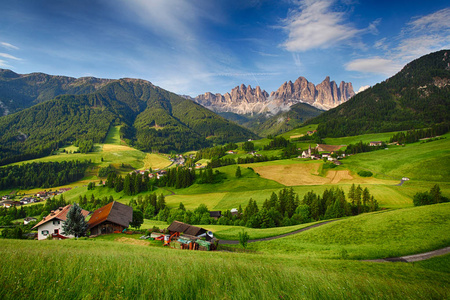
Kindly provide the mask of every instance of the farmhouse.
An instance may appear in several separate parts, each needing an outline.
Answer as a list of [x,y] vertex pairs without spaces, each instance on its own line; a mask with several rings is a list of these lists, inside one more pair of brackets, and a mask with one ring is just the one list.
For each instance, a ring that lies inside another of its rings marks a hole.
[[[38,229],[38,240],[42,240],[47,238],[50,234],[53,238],[64,239],[74,237],[71,235],[64,235],[62,232],[62,227],[63,223],[67,218],[67,214],[70,209],[72,205],[68,205],[64,207],[51,212],[49,215],[42,219],[39,223],[35,225],[32,229]],[[82,215],[85,217],[90,214],[90,212],[82,209]]]
[[2,206],[6,208],[9,208],[13,206],[19,206],[22,204],[18,201],[9,200],[5,200],[0,202],[0,206]]
[[382,145],[382,141],[371,141],[369,144],[369,146],[381,146]]
[[207,232],[207,230],[203,228],[197,227],[192,225],[177,221],[173,221],[171,225],[167,228],[171,236],[173,233],[185,234],[196,237],[203,234]]
[[216,219],[216,220],[222,216],[221,213],[221,211],[210,211],[209,214],[210,212],[210,217]]
[[23,205],[33,203],[35,202],[35,199],[30,197],[25,197],[21,199],[20,202]]
[[25,218],[24,219],[24,225],[26,225],[30,223],[31,222],[37,221],[36,218],[31,217],[27,217]]
[[121,232],[128,227],[133,217],[133,208],[127,205],[114,201],[96,210],[91,217],[88,222],[89,228],[91,235],[95,235],[108,234],[115,232]]
[[[215,249],[215,242],[218,241],[214,238],[212,233],[207,231],[206,229],[194,226],[184,223],[178,221],[174,221],[167,229],[171,235],[165,238],[165,242],[173,248],[181,249],[196,250],[203,250],[207,251]],[[202,239],[204,237],[206,241]]]

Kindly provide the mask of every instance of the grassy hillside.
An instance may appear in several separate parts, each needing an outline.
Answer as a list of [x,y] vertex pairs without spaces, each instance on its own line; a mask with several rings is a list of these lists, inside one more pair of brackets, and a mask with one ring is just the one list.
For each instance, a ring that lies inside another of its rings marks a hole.
[[[86,240],[36,241],[3,240],[0,250],[0,279],[2,283],[0,294],[1,299],[36,298],[54,298],[111,299],[124,298],[193,299],[205,298],[224,299],[272,299],[276,298],[291,299],[351,299],[372,298],[395,299],[444,299],[450,297],[448,286],[450,282],[448,275],[449,255],[438,257],[428,261],[411,264],[403,263],[375,263],[352,260],[357,259],[409,253],[416,250],[423,250],[450,244],[444,232],[449,230],[449,204],[438,205],[374,214],[368,214],[328,224],[288,238],[249,244],[250,251],[244,253],[187,251],[162,248],[159,242],[141,241],[138,237],[121,234]],[[32,253],[40,253],[38,257]]]
[[420,143],[408,144],[403,147],[392,147],[387,150],[382,150],[355,155],[344,160],[344,162],[351,170],[370,170],[380,178],[397,178],[408,177],[412,180],[422,181],[447,182],[450,180],[450,170],[448,167],[450,164],[450,134],[444,134],[444,139],[426,143]]
[[329,258],[340,258],[343,251],[349,259],[370,259],[401,256],[430,251],[450,246],[450,237],[447,233],[450,229],[450,203],[449,203],[364,214],[330,223],[294,236],[265,242],[260,242],[249,244],[249,249],[276,254],[291,254],[300,257]]
[[4,164],[44,156],[64,145],[79,140],[90,140],[96,143],[107,141],[117,144],[121,141],[111,141],[107,136],[110,126],[120,126],[120,137],[141,150],[152,152],[188,151],[210,146],[216,143],[236,142],[258,137],[254,133],[227,120],[191,101],[157,87],[146,81],[130,79],[113,80],[94,93],[83,95],[63,95],[8,116],[0,117],[0,131],[4,133],[0,138],[0,164]]
[[450,50],[446,49],[426,55],[409,63],[396,75],[354,96],[350,100],[335,108],[328,111],[307,122],[318,124],[318,132],[323,137],[340,137],[367,133],[388,132],[398,130],[407,130],[426,127],[443,122],[447,122],[450,118],[450,86],[444,83],[450,79],[450,71],[448,67]]

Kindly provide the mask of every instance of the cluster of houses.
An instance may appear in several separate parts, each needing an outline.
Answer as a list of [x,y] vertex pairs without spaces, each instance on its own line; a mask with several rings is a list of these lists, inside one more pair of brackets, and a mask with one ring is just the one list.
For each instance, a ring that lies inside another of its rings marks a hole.
[[12,199],[11,195],[6,195],[2,196],[2,200],[0,202],[0,207],[11,208],[9,207],[15,206],[19,206],[34,203],[40,202],[52,197],[59,195],[71,189],[72,188],[60,188],[59,190],[55,191],[42,191],[38,192],[31,197],[27,196],[18,201]]
[[[166,229],[166,233],[158,232],[152,232],[149,236],[150,238],[163,241],[165,246],[178,249],[199,250],[203,250],[208,251],[216,249],[218,241],[211,232],[203,228],[180,222],[175,221]],[[114,201],[96,210],[92,213],[83,209],[80,211],[87,221],[89,235],[93,237],[100,235],[125,232],[133,218],[133,208],[119,202]],[[37,240],[44,240],[50,237],[53,239],[63,239],[72,238],[75,236],[64,233],[63,224],[67,219],[67,215],[72,205],[68,205],[53,211],[32,228],[38,231]],[[210,216],[217,218],[221,217],[221,211],[211,211]],[[36,219],[31,218],[27,218],[26,221],[36,221]]]
[[[82,215],[86,218],[88,225],[88,230],[92,236],[113,233],[119,233],[128,228],[129,224],[132,220],[133,215],[133,211],[132,207],[123,204],[119,202],[114,201],[98,209],[92,213],[82,209]],[[64,223],[67,219],[67,215],[72,205],[63,206],[54,211],[44,218],[32,228],[38,231],[37,239],[42,240],[46,239],[50,236],[54,239],[64,239],[71,238],[74,236],[65,234],[62,227]]]
[[[346,157],[345,153],[342,153],[338,155],[334,155],[342,146],[331,145],[317,144],[313,151],[310,144],[308,149],[303,151],[302,154],[297,158],[309,158],[315,160],[327,159],[327,160],[332,162],[337,165],[341,165],[342,163],[338,160]],[[321,153],[319,154],[315,154],[312,152]]]
[[159,179],[167,174],[167,170],[158,170],[155,172],[150,172],[150,170],[146,169],[148,170],[135,170],[129,173],[131,174],[135,173],[143,175],[148,172],[148,175],[150,179],[156,178]]

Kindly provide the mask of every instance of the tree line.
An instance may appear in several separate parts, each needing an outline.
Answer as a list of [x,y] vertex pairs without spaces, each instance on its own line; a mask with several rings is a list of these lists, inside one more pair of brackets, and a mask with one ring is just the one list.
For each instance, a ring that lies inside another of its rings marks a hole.
[[401,144],[413,143],[419,141],[420,139],[433,137],[447,133],[449,130],[449,123],[441,123],[439,124],[434,124],[429,128],[423,129],[411,130],[404,132],[400,132],[395,134],[390,138],[390,142],[397,142]]
[[447,197],[443,196],[441,191],[439,185],[435,184],[430,190],[431,191],[420,192],[416,193],[413,198],[413,202],[414,206],[418,206],[436,204],[450,201]]
[[185,188],[193,184],[196,178],[195,170],[183,167],[169,168],[165,174],[158,179],[156,176],[152,178],[148,177],[151,173],[147,171],[143,174],[137,172],[133,172],[124,176],[120,176],[116,172],[111,170],[107,175],[107,179],[104,186],[109,188],[113,188],[117,193],[122,191],[127,195],[135,195],[145,191],[153,191],[155,187],[164,187]]
[[59,186],[71,183],[79,180],[84,177],[85,171],[92,161],[88,160],[82,161],[74,160],[76,161],[48,162],[36,162],[19,165],[7,166],[0,169],[0,190],[14,188],[26,189],[35,188],[46,188]]
[[[266,228],[282,226],[288,226],[316,221],[355,215],[366,212],[378,210],[378,204],[367,188],[363,189],[359,186],[352,185],[348,194],[349,203],[343,190],[338,188],[326,189],[321,196],[312,191],[306,193],[300,202],[298,195],[291,189],[282,189],[277,196],[274,192],[270,198],[265,200],[260,210],[255,200],[250,199],[248,204],[240,217],[239,225],[254,228]],[[226,222],[228,220],[219,220],[219,224]]]

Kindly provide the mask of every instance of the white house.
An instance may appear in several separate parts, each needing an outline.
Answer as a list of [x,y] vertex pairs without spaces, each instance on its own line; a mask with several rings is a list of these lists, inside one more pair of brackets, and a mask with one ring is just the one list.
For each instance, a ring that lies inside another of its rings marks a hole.
[[[62,239],[74,237],[71,235],[62,235],[63,230],[62,227],[63,223],[67,218],[67,214],[71,206],[70,204],[66,206],[58,209],[52,212],[31,229],[38,229],[38,240],[45,240],[50,234],[54,238]],[[82,214],[86,217],[91,212],[82,209]]]

